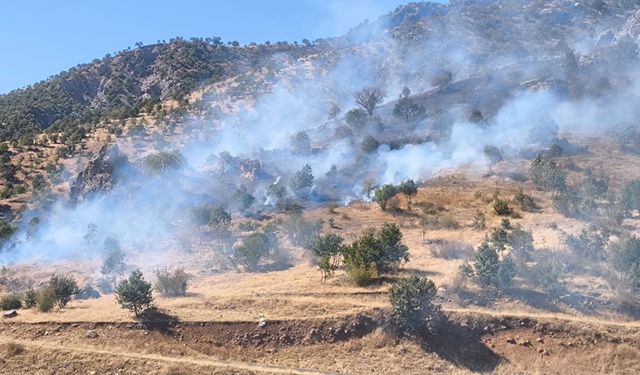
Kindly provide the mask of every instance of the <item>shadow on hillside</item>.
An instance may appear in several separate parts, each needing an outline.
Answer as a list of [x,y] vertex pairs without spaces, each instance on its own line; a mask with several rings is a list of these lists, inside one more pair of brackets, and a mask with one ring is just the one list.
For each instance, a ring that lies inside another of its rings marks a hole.
[[156,331],[166,335],[174,335],[174,330],[180,323],[179,319],[175,316],[155,307],[151,307],[143,312],[138,319],[140,323],[144,326],[144,328],[150,331]]
[[561,310],[557,304],[558,300],[548,294],[529,289],[521,288],[511,288],[508,295],[520,302],[536,309],[544,310],[550,312],[560,312]]
[[437,354],[441,358],[465,369],[476,372],[489,372],[494,370],[502,361],[502,357],[493,351],[482,341],[480,336],[472,331],[467,327],[462,326],[445,318],[437,333],[423,338],[421,346],[424,351]]

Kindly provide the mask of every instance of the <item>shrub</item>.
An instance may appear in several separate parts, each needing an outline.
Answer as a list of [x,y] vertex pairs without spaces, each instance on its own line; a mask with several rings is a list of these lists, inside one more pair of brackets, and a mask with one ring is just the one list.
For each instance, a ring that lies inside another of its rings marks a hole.
[[22,308],[22,296],[13,292],[12,294],[5,295],[0,298],[0,310],[16,310]]
[[[358,109],[353,109],[349,111],[345,114],[345,120],[348,125],[353,128],[364,128],[367,123],[369,117],[366,111],[362,109],[356,108]],[[336,128],[336,133],[338,130]]]
[[323,224],[322,220],[306,220],[302,214],[298,213],[295,213],[290,215],[282,224],[283,229],[287,235],[287,237],[293,245],[307,247],[312,243],[319,234]]
[[70,300],[72,296],[78,292],[78,287],[77,283],[73,277],[60,275],[53,275],[49,281],[49,285],[53,290],[55,294],[55,301],[59,308],[65,307]]
[[55,306],[56,302],[56,294],[54,289],[50,286],[39,290],[37,296],[36,300],[37,300],[36,304],[37,308],[40,312],[48,312],[52,310]]
[[184,269],[179,268],[172,272],[167,269],[155,271],[156,280],[155,288],[160,294],[169,297],[174,297],[185,296],[187,289],[189,280],[191,276],[184,271]]
[[376,190],[374,194],[374,198],[375,202],[379,204],[380,208],[384,211],[386,211],[388,201],[395,196],[398,192],[397,188],[393,185],[387,184]]
[[311,249],[314,254],[319,260],[319,264],[322,274],[322,279],[324,280],[332,276],[338,266],[339,260],[339,256],[343,250],[343,238],[335,234],[328,234],[316,238],[311,247]]
[[100,272],[104,277],[110,281],[114,288],[117,284],[119,278],[126,272],[126,258],[120,247],[118,240],[109,236],[104,242],[104,247],[105,251],[103,255],[103,261]]
[[175,170],[180,168],[184,164],[184,160],[182,156],[177,150],[173,152],[160,152],[151,154],[145,157],[144,162],[144,166],[150,173],[155,174],[159,174],[171,170]]
[[567,235],[564,240],[566,246],[575,254],[591,260],[603,260],[605,257],[604,249],[608,241],[608,234],[598,230],[594,227],[590,227],[589,229],[583,229],[581,233],[577,235]]
[[402,193],[405,197],[407,201],[408,206],[408,210],[411,210],[411,201],[413,196],[417,195],[418,189],[416,184],[413,180],[409,179],[401,183],[398,187],[398,192]]
[[116,299],[120,306],[133,312],[137,318],[140,314],[140,313],[150,307],[153,301],[151,284],[145,280],[141,271],[139,270],[134,270],[127,279],[122,280],[119,284],[116,290]]
[[533,237],[531,232],[523,230],[520,226],[516,226],[509,234],[509,243],[512,248],[511,254],[518,260],[525,262],[529,260],[535,249],[533,243]]
[[234,256],[237,261],[244,266],[247,271],[252,272],[256,271],[260,262],[262,259],[275,251],[277,247],[277,238],[272,229],[268,229],[252,233],[243,239],[241,244],[236,247]]
[[298,196],[303,196],[309,193],[313,185],[314,181],[314,177],[312,173],[312,169],[310,165],[306,164],[303,168],[295,173],[291,181],[291,188],[294,193]]
[[477,210],[472,222],[471,227],[476,230],[484,230],[486,227],[486,218],[483,212],[479,210]]
[[395,271],[402,262],[408,261],[408,249],[406,245],[402,244],[402,235],[399,227],[395,224],[386,224],[378,231],[368,229],[355,241],[351,245],[343,247],[343,255],[345,266],[347,273],[358,285],[363,285],[355,279],[363,279],[362,275],[374,278],[381,274]]
[[483,242],[476,252],[474,258],[472,265],[473,274],[481,286],[496,288],[500,290],[504,290],[510,287],[512,281],[515,275],[515,265],[512,259],[507,257],[500,261],[497,250],[487,242]]
[[568,189],[562,192],[557,193],[552,196],[552,204],[554,208],[560,213],[566,217],[578,217],[582,213],[582,209],[585,207],[578,193],[572,189]]
[[25,294],[23,300],[24,307],[29,309],[35,307],[37,303],[38,292],[30,287]]
[[566,188],[566,174],[561,170],[553,159],[540,155],[538,155],[532,162],[530,169],[530,175],[532,180],[536,187],[542,190],[548,190],[558,192],[564,191]]
[[393,113],[395,117],[405,121],[406,122],[412,122],[421,120],[426,117],[426,110],[424,106],[417,104],[414,100],[410,98],[411,92],[407,87],[404,87],[402,93],[394,106]]
[[560,260],[550,254],[544,254],[544,256],[539,256],[534,265],[529,268],[527,272],[527,278],[531,283],[546,293],[555,296],[559,295],[564,288],[561,278],[564,267]]
[[493,206],[494,210],[498,216],[507,216],[511,215],[513,211],[509,205],[509,202],[506,200],[496,199]]
[[9,342],[6,346],[6,356],[9,358],[18,355],[22,354],[25,350],[24,346],[21,344],[13,342]]
[[396,326],[401,332],[407,332],[418,333],[425,327],[429,329],[434,328],[441,319],[441,313],[440,306],[434,303],[437,290],[434,283],[429,279],[424,277],[412,276],[412,277],[400,280],[393,285],[390,290],[389,296],[393,312],[393,319]]
[[527,194],[521,189],[514,195],[513,202],[515,204],[523,210],[530,210],[535,208],[536,206],[533,197]]
[[623,190],[621,202],[621,205],[624,210],[628,212],[640,209],[640,180],[633,180],[626,184]]
[[380,145],[380,143],[373,136],[369,135],[368,135],[363,138],[361,145],[361,149],[364,153],[368,154],[372,153],[376,151]]

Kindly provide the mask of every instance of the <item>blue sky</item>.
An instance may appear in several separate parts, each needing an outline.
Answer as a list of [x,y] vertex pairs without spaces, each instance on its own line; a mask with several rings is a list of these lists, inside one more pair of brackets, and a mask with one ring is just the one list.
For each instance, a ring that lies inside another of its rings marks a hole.
[[291,41],[340,35],[366,18],[374,19],[408,0],[215,0],[208,1],[200,0],[155,1],[119,0],[94,1],[85,0],[0,0],[0,46],[3,52],[0,58],[0,94],[47,78],[51,75],[74,66],[134,45],[138,41],[147,44],[177,36],[190,37],[221,36],[225,41],[237,40],[242,43],[286,40]]

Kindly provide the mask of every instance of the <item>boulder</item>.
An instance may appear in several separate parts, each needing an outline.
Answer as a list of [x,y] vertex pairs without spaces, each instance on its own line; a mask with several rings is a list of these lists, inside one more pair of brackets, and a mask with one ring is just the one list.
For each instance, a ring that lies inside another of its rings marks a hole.
[[79,173],[70,190],[70,200],[74,204],[85,200],[98,193],[112,190],[116,186],[123,180],[139,174],[139,172],[121,151],[116,144],[109,144],[102,147],[98,153],[91,159],[83,171]]
[[15,310],[10,310],[8,311],[4,311],[3,313],[3,317],[4,319],[17,317],[18,316],[18,312]]

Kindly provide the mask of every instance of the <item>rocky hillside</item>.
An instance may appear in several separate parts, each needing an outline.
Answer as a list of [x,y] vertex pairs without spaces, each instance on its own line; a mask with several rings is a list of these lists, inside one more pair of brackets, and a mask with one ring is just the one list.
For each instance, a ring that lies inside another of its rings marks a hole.
[[314,49],[310,46],[281,43],[270,45],[260,45],[241,47],[234,44],[225,45],[217,38],[183,40],[177,37],[169,42],[140,47],[122,52],[114,56],[107,55],[88,64],[82,64],[47,80],[22,89],[16,90],[0,97],[0,140],[17,139],[23,136],[30,138],[36,133],[64,120],[76,123],[85,122],[97,122],[103,119],[132,117],[142,111],[150,111],[159,102],[169,99],[182,99],[199,86],[219,81],[268,64],[273,54],[284,53],[295,57],[307,54]]

